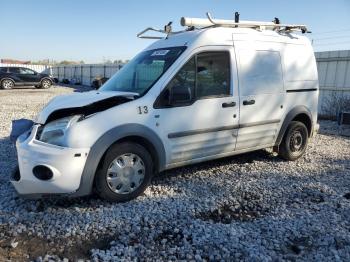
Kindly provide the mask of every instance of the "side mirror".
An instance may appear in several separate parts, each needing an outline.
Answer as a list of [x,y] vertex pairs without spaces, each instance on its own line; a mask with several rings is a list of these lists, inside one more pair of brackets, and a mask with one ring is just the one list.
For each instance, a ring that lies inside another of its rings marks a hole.
[[191,102],[192,100],[192,94],[191,89],[190,87],[186,87],[179,85],[175,85],[170,89],[169,100],[169,104],[172,105],[187,104]]

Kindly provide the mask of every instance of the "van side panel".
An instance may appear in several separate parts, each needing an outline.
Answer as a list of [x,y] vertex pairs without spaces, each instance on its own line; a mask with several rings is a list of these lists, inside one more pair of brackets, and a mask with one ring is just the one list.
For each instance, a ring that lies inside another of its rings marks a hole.
[[[291,84],[291,85],[299,83],[308,82],[314,82],[318,80],[317,69],[314,54],[312,49],[310,45],[306,44],[296,44],[286,43],[283,53],[283,61],[285,69],[284,74],[284,78],[286,82],[286,85]],[[294,86],[299,88],[301,86]]]
[[319,90],[317,68],[314,53],[311,44],[305,41],[300,44],[290,43],[286,43],[282,56],[284,71],[284,82],[286,93],[286,114],[297,106],[305,106],[309,111],[311,113],[313,126],[316,126]]

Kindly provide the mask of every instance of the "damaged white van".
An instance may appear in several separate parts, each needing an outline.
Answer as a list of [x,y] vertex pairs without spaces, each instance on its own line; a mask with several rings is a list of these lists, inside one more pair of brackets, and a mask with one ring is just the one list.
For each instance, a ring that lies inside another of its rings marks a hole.
[[125,201],[135,198],[145,190],[154,174],[172,168],[271,147],[285,160],[295,160],[302,156],[307,148],[308,140],[317,130],[318,78],[313,49],[308,39],[295,31],[307,32],[306,26],[282,24],[277,19],[273,22],[240,21],[237,14],[235,20],[216,20],[208,14],[206,19],[192,18],[181,18],[185,31],[172,32],[170,24],[163,30],[148,28],[139,34],[139,38],[159,38],[144,34],[153,30],[166,35],[152,44],[128,63],[97,91],[59,96],[53,99],[39,114],[30,128],[18,137],[16,143],[19,167],[12,177],[12,183],[19,194],[29,197],[41,197],[49,195],[78,196],[89,195],[94,189],[103,198],[112,201]]

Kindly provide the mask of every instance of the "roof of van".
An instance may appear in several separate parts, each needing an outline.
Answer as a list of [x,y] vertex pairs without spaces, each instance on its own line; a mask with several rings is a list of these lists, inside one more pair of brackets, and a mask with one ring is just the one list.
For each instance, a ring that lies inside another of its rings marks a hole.
[[279,32],[271,30],[258,30],[250,28],[215,27],[208,28],[205,28],[186,31],[180,33],[170,34],[167,38],[159,40],[150,45],[146,50],[176,46],[192,46],[193,48],[201,46],[212,45],[233,45],[233,41],[259,41],[279,43],[285,43],[306,45],[310,45],[310,42],[308,38],[302,35],[293,33]]

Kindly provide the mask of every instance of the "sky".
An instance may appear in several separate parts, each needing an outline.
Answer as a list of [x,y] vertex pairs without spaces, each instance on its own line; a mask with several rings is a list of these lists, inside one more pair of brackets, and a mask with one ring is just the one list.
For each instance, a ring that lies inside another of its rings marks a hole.
[[8,58],[34,61],[43,59],[84,61],[88,63],[99,63],[107,60],[130,59],[154,40],[137,39],[136,34],[149,26],[161,28],[169,21],[173,21],[174,29],[181,29],[179,23],[181,16],[194,17],[205,17],[205,13],[209,11],[214,18],[229,19],[234,19],[234,12],[239,11],[241,20],[256,20],[271,21],[275,16],[285,23],[299,23],[306,24],[313,33],[308,35],[313,41],[315,51],[340,50],[350,50],[350,0],[294,0],[290,1],[282,0],[190,0],[162,1],[150,0],[144,1],[129,0],[125,1],[111,0],[61,0],[57,1],[41,0],[0,0],[0,23],[1,27],[0,42],[0,58]]

